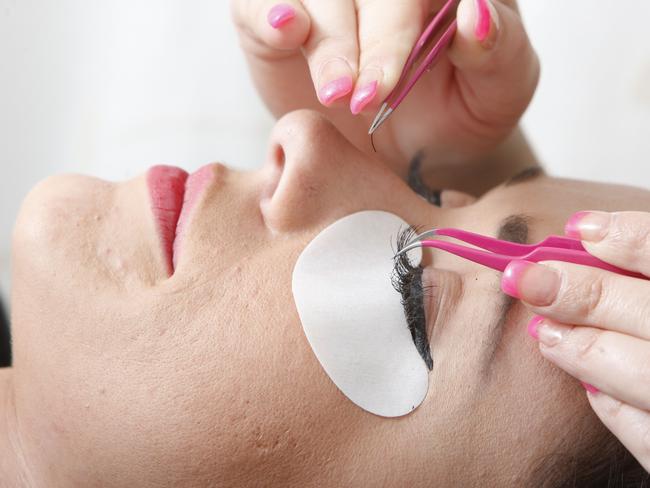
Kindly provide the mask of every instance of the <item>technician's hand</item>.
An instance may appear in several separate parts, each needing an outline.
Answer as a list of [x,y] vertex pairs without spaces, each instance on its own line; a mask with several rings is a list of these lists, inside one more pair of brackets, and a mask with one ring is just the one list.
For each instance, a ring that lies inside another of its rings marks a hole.
[[[351,141],[364,150],[371,150],[367,131],[381,103],[396,84],[409,53],[424,27],[445,1],[438,0],[232,0],[233,16],[258,89],[276,117],[299,108],[316,109],[326,114]],[[380,153],[390,161],[408,161],[419,150],[427,147],[429,156],[446,164],[467,161],[494,148],[512,132],[532,97],[539,77],[539,64],[525,31],[514,0],[461,0],[458,9],[458,31],[447,55],[422,79],[386,125],[378,131],[376,141]]]
[[[512,263],[506,270],[502,283],[505,292],[520,298],[538,315],[529,325],[529,332],[539,340],[539,346],[543,356],[581,381],[587,390],[589,402],[599,417],[646,469],[650,471],[650,281],[623,276],[601,270],[558,262],[535,265],[520,261]],[[581,213],[573,216],[566,229],[568,235],[581,238],[587,250],[603,261],[650,277],[650,213],[632,212],[612,213]]]

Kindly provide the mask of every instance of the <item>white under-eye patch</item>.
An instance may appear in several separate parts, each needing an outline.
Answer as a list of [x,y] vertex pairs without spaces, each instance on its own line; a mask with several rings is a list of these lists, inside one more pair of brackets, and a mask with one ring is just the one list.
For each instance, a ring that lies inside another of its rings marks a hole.
[[[388,417],[402,416],[414,410],[425,398],[428,388],[428,369],[415,347],[405,318],[400,296],[390,283],[393,266],[394,244],[400,231],[408,227],[407,222],[392,214],[379,211],[365,211],[348,216],[327,227],[306,247],[298,259],[293,272],[292,291],[304,331],[313,351],[327,374],[340,390],[355,404],[373,414]],[[422,259],[420,248],[408,254],[415,265]]]

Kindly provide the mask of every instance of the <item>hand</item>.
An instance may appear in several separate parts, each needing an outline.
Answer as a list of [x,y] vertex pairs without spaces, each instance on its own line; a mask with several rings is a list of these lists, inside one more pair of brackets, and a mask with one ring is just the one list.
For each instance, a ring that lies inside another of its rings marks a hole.
[[[265,102],[277,118],[294,109],[307,108],[322,111],[357,146],[366,151],[372,151],[367,131],[378,108],[397,82],[410,51],[432,14],[444,4],[443,0],[265,0],[232,0],[232,12],[257,86]],[[533,95],[539,77],[539,64],[525,31],[514,0],[461,0],[457,11],[458,30],[449,51],[429,74],[425,75],[386,125],[377,133],[376,144],[381,156],[387,161],[404,165],[420,150],[425,149],[429,159],[441,164],[475,162],[476,158],[494,149],[512,133]]]
[[[537,339],[543,356],[582,382],[587,390],[590,404],[600,419],[620,440],[646,470],[650,470],[650,281],[628,277],[597,269],[564,263],[552,262],[540,265],[519,261],[511,263],[505,272],[502,283],[505,292],[522,299],[537,316],[529,323],[529,332]],[[581,238],[588,252],[608,263],[650,277],[650,213],[634,212],[609,213],[599,212],[579,212],[569,222],[566,229],[568,236]]]

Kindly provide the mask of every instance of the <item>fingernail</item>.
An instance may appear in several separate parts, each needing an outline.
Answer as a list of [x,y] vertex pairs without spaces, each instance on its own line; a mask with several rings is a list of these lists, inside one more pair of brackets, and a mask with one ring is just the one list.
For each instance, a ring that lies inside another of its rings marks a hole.
[[558,272],[554,269],[547,266],[541,265],[526,261],[516,260],[509,263],[502,276],[501,285],[503,292],[511,296],[522,300],[534,306],[546,306],[552,303],[557,295],[560,285],[560,277]]
[[570,237],[592,242],[600,242],[607,234],[611,219],[611,214],[604,212],[595,212],[584,211],[576,213],[570,218],[565,227],[565,234]]
[[350,108],[353,115],[356,115],[362,112],[365,107],[373,100],[376,95],[378,85],[377,81],[373,81],[361,87],[356,89],[351,99]]
[[351,92],[353,85],[352,77],[346,76],[337,79],[326,84],[319,90],[319,98],[322,103],[327,106]]
[[571,330],[571,327],[557,324],[547,321],[545,321],[538,324],[537,331],[539,341],[546,346],[551,347],[555,346],[561,342],[567,332]]
[[539,340],[538,328],[540,324],[544,319],[544,317],[536,315],[531,320],[528,324],[527,329],[528,334],[533,338],[536,340]]
[[296,13],[295,9],[291,6],[286,4],[278,4],[271,8],[268,14],[267,18],[269,23],[273,28],[278,29],[285,25],[295,17]]
[[475,36],[486,48],[490,48],[494,45],[499,27],[499,21],[497,12],[494,6],[490,0],[475,0],[475,4],[477,15],[477,19],[475,27]]
[[582,382],[581,383],[581,384],[585,389],[585,390],[591,394],[595,394],[599,393],[599,389],[588,383]]

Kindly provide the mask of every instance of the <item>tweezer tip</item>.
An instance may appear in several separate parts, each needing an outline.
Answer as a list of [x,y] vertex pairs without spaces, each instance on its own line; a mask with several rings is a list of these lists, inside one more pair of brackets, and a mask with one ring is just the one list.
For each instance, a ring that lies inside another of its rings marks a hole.
[[437,235],[437,229],[431,229],[433,230],[426,231],[420,234],[415,236],[406,243],[406,246],[409,246],[417,242],[419,242],[426,238],[431,237],[433,237]]
[[392,259],[396,259],[402,255],[410,251],[419,247],[421,247],[421,243],[419,242],[415,242],[406,246],[395,254]]
[[379,119],[375,121],[371,127],[369,134],[372,135],[375,131],[379,129],[392,113],[393,109],[392,108],[388,108],[379,118]]
[[377,123],[383,113],[384,109],[383,105],[382,107],[378,112],[373,121],[368,131],[368,135],[372,135],[372,134]]
[[368,134],[368,135],[372,135],[374,132],[378,121],[379,121],[387,107],[387,103],[383,103],[380,109],[376,115],[369,129]]
[[385,121],[388,117],[392,113],[394,109],[392,108],[385,102],[377,114],[368,132],[368,135],[372,135]]

